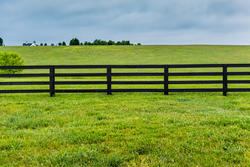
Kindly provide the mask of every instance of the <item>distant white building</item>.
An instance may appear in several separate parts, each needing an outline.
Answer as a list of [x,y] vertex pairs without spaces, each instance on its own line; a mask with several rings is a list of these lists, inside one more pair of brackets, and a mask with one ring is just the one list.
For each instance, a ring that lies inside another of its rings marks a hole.
[[27,42],[23,43],[23,46],[38,46],[36,43],[36,41],[33,41],[33,43],[29,43]]

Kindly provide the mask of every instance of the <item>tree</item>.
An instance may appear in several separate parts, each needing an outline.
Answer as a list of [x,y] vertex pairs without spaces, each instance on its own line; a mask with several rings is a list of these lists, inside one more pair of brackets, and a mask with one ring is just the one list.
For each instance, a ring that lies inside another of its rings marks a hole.
[[100,45],[108,45],[108,42],[103,40],[99,41],[101,42]]
[[[0,66],[23,66],[24,64],[24,62],[21,56],[15,53],[11,53],[3,52],[1,53],[0,54]],[[14,74],[18,72],[22,72],[24,70],[22,69],[2,69],[4,70],[0,70],[1,73]]]
[[82,41],[80,44],[81,45],[83,45]]
[[55,46],[54,43],[51,43],[51,46]]
[[100,39],[97,39],[93,41],[93,45],[100,45],[101,41]]
[[117,40],[116,45],[121,45],[122,44],[119,40],[118,42]]
[[141,43],[137,43],[137,45],[143,45]]
[[40,46],[43,46],[43,43],[41,43]]
[[115,45],[115,42],[111,40],[109,40],[108,43],[108,45]]
[[62,43],[62,46],[66,46],[66,42],[64,40]]
[[62,46],[62,43],[60,42],[57,44],[60,46]]
[[45,43],[44,46],[47,46],[47,43]]
[[3,40],[0,36],[0,46],[3,46]]
[[75,38],[73,38],[70,42],[70,46],[80,45],[80,43],[79,39]]
[[127,45],[131,45],[130,41],[125,41],[126,46]]

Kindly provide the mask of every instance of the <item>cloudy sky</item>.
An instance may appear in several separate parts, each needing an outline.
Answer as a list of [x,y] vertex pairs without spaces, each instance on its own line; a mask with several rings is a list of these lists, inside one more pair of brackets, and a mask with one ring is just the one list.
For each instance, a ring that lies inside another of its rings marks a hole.
[[250,0],[0,0],[0,35],[4,40],[6,45],[20,45],[26,41],[32,41],[52,43],[56,43],[64,40],[68,41],[74,37],[78,37],[81,41],[99,39],[126,40],[130,40],[135,43],[140,42],[144,44],[250,44]]

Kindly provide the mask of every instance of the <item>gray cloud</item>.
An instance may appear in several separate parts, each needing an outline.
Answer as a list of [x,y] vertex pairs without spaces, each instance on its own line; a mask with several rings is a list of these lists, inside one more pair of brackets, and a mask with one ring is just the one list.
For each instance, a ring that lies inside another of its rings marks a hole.
[[83,41],[97,38],[117,40],[128,39],[134,42],[141,42],[145,44],[250,44],[250,1],[242,0],[144,0],[110,0],[108,1],[100,0],[7,0],[9,1],[0,0],[0,36],[4,37],[6,45],[19,45],[25,41],[54,42],[68,40],[73,37],[78,37]]

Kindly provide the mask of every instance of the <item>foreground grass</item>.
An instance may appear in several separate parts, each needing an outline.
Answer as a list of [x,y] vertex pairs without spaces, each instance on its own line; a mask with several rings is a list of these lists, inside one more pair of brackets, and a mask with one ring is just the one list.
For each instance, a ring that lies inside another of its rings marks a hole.
[[250,122],[249,118],[250,110],[249,94],[236,94],[226,97],[216,93],[196,94],[174,94],[167,96],[156,93],[130,93],[126,94],[116,94],[109,96],[102,94],[59,94],[54,98],[49,98],[47,94],[35,95],[0,95],[0,166],[7,166],[248,166],[250,162],[249,141]]

